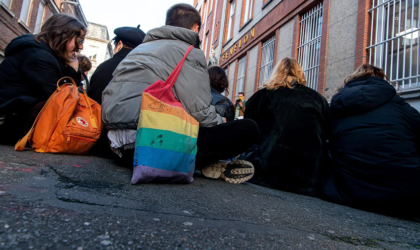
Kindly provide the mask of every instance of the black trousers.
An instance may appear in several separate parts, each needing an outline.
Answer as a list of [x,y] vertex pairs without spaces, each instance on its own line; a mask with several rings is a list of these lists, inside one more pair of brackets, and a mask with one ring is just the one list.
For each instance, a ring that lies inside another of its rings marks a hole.
[[[196,169],[199,170],[212,163],[222,160],[226,160],[235,157],[249,149],[253,144],[257,143],[259,132],[257,124],[253,121],[248,119],[242,119],[229,122],[208,128],[200,127],[197,142]],[[122,158],[118,161],[127,167],[132,166],[134,154],[134,149],[130,149],[126,150],[121,150]]]
[[200,127],[198,136],[197,145],[198,149],[196,159],[196,169],[199,170],[206,166],[219,160],[226,160],[235,157],[249,149],[253,144],[257,143],[259,132],[257,124],[253,121],[248,119],[243,119],[241,120],[236,120],[208,128]]

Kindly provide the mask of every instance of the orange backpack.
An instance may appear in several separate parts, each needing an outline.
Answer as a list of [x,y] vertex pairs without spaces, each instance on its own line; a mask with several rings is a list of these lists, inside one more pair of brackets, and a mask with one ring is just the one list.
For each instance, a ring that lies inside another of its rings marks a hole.
[[[79,89],[74,81],[69,77],[63,77],[57,83],[57,90],[53,93],[39,113],[31,129],[15,146],[15,151],[22,151],[28,141],[36,152],[51,153],[85,154],[95,143],[100,137],[102,125],[101,118],[101,106],[93,100],[88,97],[86,93],[81,87],[83,94],[79,93]],[[69,79],[73,83],[66,83],[61,86],[58,84],[64,79]]]

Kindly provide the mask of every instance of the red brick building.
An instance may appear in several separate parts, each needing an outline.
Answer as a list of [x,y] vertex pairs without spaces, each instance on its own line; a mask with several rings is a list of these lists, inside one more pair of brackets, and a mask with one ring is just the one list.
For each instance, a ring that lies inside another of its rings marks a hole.
[[75,16],[83,23],[87,26],[88,24],[80,4],[78,0],[71,0],[67,1],[61,0],[1,0],[0,15],[0,63],[4,57],[4,51],[8,43],[14,38],[21,35],[29,33],[33,33],[35,34],[39,32],[42,25],[48,18],[54,14],[62,12],[63,13],[67,13]]
[[419,0],[246,0],[196,0],[194,6],[202,13],[203,23],[200,32],[202,47],[210,64],[218,64],[227,71],[230,84],[230,96],[233,101],[239,92],[245,92],[247,99],[261,87],[271,74],[273,68],[278,61],[285,57],[293,57],[300,62],[304,70],[309,86],[322,94],[329,100],[343,85],[344,78],[363,63],[370,63],[383,68],[392,81],[397,84],[398,90],[413,106],[420,110],[420,52],[417,47],[420,43]]

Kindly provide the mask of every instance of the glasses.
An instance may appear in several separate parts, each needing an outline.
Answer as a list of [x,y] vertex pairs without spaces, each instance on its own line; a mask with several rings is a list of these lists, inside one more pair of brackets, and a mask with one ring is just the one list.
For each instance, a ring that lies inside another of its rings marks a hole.
[[82,45],[85,41],[85,38],[77,38],[76,41],[78,45]]

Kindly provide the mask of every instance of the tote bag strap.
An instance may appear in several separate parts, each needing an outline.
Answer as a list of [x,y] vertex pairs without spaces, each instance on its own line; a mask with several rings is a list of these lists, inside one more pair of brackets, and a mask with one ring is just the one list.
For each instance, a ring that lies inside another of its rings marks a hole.
[[172,72],[168,77],[165,82],[166,84],[171,86],[172,88],[175,83],[180,73],[184,63],[190,52],[194,47],[193,45],[190,45],[187,50],[183,58],[182,59],[175,68]]

